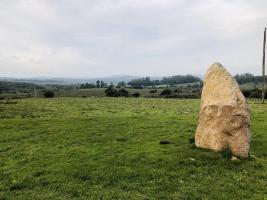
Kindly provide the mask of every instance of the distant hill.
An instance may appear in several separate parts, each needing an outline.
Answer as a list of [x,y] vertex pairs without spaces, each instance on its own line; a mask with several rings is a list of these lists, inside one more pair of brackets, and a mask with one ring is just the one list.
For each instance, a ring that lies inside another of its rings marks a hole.
[[68,85],[72,84],[89,83],[94,83],[98,80],[104,81],[106,83],[112,83],[116,84],[121,81],[128,82],[132,80],[141,77],[136,76],[124,75],[117,75],[113,76],[104,77],[88,78],[84,78],[86,77],[80,78],[70,78],[44,77],[23,78],[1,77],[0,76],[0,81],[16,82],[27,83],[39,84],[40,85],[47,84]]
[[[49,84],[54,85],[52,84],[61,85],[68,85],[86,83],[94,83],[98,80],[103,81],[108,84],[112,82],[112,83],[117,84],[117,83],[122,81],[126,82],[126,83],[135,79],[143,78],[144,76],[121,75],[120,75],[113,75],[115,76],[100,77],[90,78],[82,77],[78,78],[68,77],[64,78],[60,77],[38,77],[24,78],[4,77],[0,77],[0,81],[14,82],[27,83],[31,83],[41,85]],[[164,77],[160,76],[150,76],[151,81],[152,80],[160,80]],[[201,79],[204,77],[200,75],[199,75],[194,75]]]

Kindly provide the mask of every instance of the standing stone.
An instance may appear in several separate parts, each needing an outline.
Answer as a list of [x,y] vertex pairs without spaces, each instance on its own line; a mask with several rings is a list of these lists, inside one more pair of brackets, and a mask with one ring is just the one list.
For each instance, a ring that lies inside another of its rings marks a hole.
[[201,98],[201,102],[199,114],[199,123],[196,131],[195,138],[196,146],[213,150],[218,151],[230,150],[233,156],[245,158],[248,157],[250,142],[250,133],[249,129],[250,117],[249,109],[244,96],[241,92],[238,85],[235,80],[225,68],[219,63],[214,63],[208,70],[206,73]]

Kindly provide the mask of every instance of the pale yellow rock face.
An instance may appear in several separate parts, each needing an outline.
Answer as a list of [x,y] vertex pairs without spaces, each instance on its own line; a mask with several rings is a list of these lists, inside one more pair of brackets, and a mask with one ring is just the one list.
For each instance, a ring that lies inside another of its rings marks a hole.
[[225,68],[220,63],[214,63],[208,70],[206,73],[201,98],[201,102],[199,114],[199,123],[196,131],[195,138],[196,146],[217,151],[230,150],[233,155],[244,158],[248,157],[250,142],[250,132],[249,128],[250,124],[250,112],[244,96],[241,92],[238,85],[235,80]]

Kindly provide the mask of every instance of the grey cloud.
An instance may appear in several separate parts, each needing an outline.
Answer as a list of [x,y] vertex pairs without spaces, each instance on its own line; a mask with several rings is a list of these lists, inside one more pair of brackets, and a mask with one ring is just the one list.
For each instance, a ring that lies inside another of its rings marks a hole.
[[1,9],[0,16],[0,65],[2,76],[38,76],[42,75],[51,76],[103,76],[117,74],[152,75],[186,74],[186,73],[203,74],[208,66],[215,61],[219,61],[226,65],[232,73],[252,72],[256,74],[260,72],[262,32],[267,20],[267,14],[264,9],[267,5],[267,1],[229,0],[194,0],[190,1],[182,0],[149,0],[145,1],[137,0],[63,0],[2,0],[0,4]]

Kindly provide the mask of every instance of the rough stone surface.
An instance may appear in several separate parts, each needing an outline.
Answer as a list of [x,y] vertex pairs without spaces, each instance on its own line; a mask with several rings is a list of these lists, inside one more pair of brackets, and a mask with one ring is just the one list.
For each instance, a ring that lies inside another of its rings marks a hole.
[[208,70],[206,73],[201,98],[201,102],[199,114],[199,123],[196,131],[195,138],[196,146],[213,150],[218,151],[230,150],[234,156],[246,158],[248,156],[250,144],[250,129],[249,131],[250,116],[249,109],[244,96],[241,92],[238,85],[235,80],[220,63],[214,63]]

